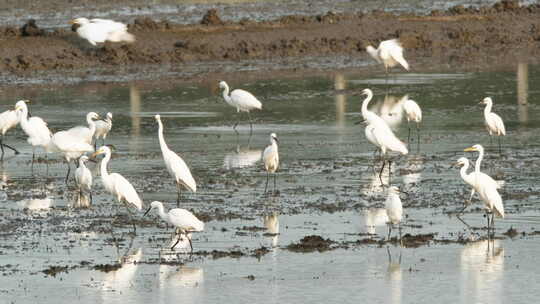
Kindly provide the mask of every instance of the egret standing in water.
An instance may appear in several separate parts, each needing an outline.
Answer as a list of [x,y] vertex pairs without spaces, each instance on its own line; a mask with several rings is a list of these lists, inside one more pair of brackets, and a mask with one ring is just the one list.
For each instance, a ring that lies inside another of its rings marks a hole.
[[[236,89],[229,93],[229,87],[225,81],[220,81],[219,86],[223,91],[223,97],[227,103],[231,106],[236,108],[238,113],[241,112],[247,112],[250,124],[250,133],[252,133],[252,121],[250,115],[250,111],[256,109],[261,110],[262,106],[261,102],[253,95],[249,92],[241,89]],[[235,131],[239,121],[234,124],[233,128]]]
[[408,142],[410,142],[410,137],[411,129],[409,124],[411,120],[412,121],[416,123],[417,137],[417,143],[419,146],[420,138],[420,130],[419,125],[422,120],[422,113],[421,109],[417,103],[413,100],[406,98],[403,104],[403,109],[405,112],[407,120],[408,126]]
[[19,151],[3,142],[6,132],[12,128],[18,125],[20,121],[20,115],[14,110],[10,109],[5,111],[0,114],[0,130],[1,134],[0,141],[0,148],[2,153],[0,159],[3,160],[4,154],[4,147],[11,149],[15,154],[19,154]]
[[[100,174],[101,172],[101,179],[106,190],[120,203],[124,204],[129,213],[131,213],[130,207],[135,207],[138,211],[142,210],[142,201],[132,185],[121,175],[117,173],[108,174],[107,167],[111,157],[111,149],[107,146],[102,146],[91,156],[92,158],[103,153],[105,156],[101,163]],[[136,231],[135,223],[133,221],[133,230]]]
[[67,130],[67,132],[85,142],[86,143],[91,145],[96,131],[97,130],[96,121],[100,118],[98,114],[94,112],[90,112],[86,115],[86,119],[88,126],[76,126]]
[[174,152],[168,148],[163,135],[163,125],[160,119],[160,115],[155,115],[155,119],[158,124],[158,133],[159,141],[165,164],[168,171],[175,181],[177,190],[177,207],[180,203],[181,187],[185,187],[187,189],[192,192],[196,192],[197,188],[196,183],[193,177],[189,168],[181,157]]
[[382,63],[385,68],[386,75],[388,75],[388,68],[391,68],[399,64],[406,70],[409,71],[409,65],[403,56],[403,48],[401,44],[398,39],[392,39],[390,40],[382,41],[379,45],[377,49],[370,45],[367,46],[366,49],[370,56],[375,59],[378,63]]
[[75,207],[80,208],[89,208],[92,202],[92,197],[91,190],[93,179],[90,170],[86,167],[85,162],[88,161],[88,156],[84,155],[79,158],[79,165],[75,172],[75,180],[79,190]]
[[35,116],[28,118],[28,109],[26,104],[27,100],[22,100],[17,102],[15,106],[15,111],[19,112],[20,118],[20,123],[21,127],[28,137],[27,142],[32,145],[32,163],[34,162],[35,154],[35,147],[42,147],[47,151],[49,145],[51,140],[52,134],[48,127],[46,122],[39,117]]
[[268,185],[269,178],[269,174],[273,172],[274,178],[274,194],[276,191],[276,175],[275,173],[279,166],[278,139],[276,133],[270,133],[270,145],[266,147],[263,153],[263,160],[265,168],[267,172],[267,176],[265,188],[264,193],[266,193]]
[[86,40],[91,44],[95,46],[99,43],[105,43],[106,41],[115,42],[126,42],[131,43],[135,41],[135,36],[127,32],[127,27],[125,24],[111,20],[103,19],[89,19],[81,17],[71,20],[70,23],[78,26],[73,29],[77,32],[78,36]]
[[388,189],[388,195],[385,204],[386,212],[389,220],[388,223],[389,230],[387,239],[390,240],[391,232],[393,225],[398,225],[400,236],[401,240],[401,222],[403,213],[403,209],[401,200],[399,196],[400,190],[394,186],[389,186]]
[[105,140],[109,132],[111,131],[112,127],[112,119],[113,117],[111,112],[107,112],[105,120],[96,120],[95,123],[96,129],[94,135],[95,138],[94,147],[96,150],[97,140],[102,137],[102,145],[105,145]]
[[[194,214],[187,210],[178,208],[170,209],[168,213],[165,213],[164,208],[162,203],[157,201],[153,201],[148,209],[144,214],[145,215],[149,213],[153,209],[158,209],[158,214],[163,220],[169,224],[173,225],[176,229],[175,233],[184,234],[189,241],[191,252],[193,252],[193,248],[192,244],[191,235],[192,232],[200,232],[204,230],[204,223],[197,218]],[[181,239],[179,237],[177,241],[171,248],[172,251]]]
[[479,104],[485,104],[484,112],[485,124],[490,136],[490,142],[492,139],[492,135],[498,136],[499,154],[501,153],[501,145],[500,136],[505,136],[506,132],[504,123],[501,117],[495,113],[491,112],[493,104],[493,100],[489,97],[485,97]]

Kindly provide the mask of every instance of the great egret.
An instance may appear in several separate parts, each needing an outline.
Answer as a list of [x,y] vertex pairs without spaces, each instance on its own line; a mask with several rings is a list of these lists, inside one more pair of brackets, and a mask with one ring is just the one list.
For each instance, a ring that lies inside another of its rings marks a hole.
[[95,120],[99,119],[99,115],[94,112],[90,112],[86,115],[86,119],[88,126],[78,126],[68,129],[67,132],[79,138],[85,142],[89,144],[92,144],[93,138],[97,129],[96,123]]
[[[190,234],[194,232],[200,232],[204,230],[204,223],[197,218],[194,214],[187,210],[178,208],[170,209],[168,213],[165,213],[164,208],[162,203],[158,201],[153,201],[148,209],[144,214],[145,215],[149,213],[153,209],[158,209],[158,215],[166,222],[174,226],[176,229],[175,233],[184,234],[188,238],[192,253],[193,251],[192,241]],[[179,243],[180,237],[177,242],[170,248],[174,251],[174,247]]]
[[73,160],[75,161],[85,153],[88,152],[93,152],[94,150],[93,146],[89,143],[87,141],[85,137],[81,136],[81,134],[77,132],[70,132],[70,130],[66,130],[57,132],[53,135],[47,148],[47,151],[52,152],[59,152],[63,154],[64,159],[68,165],[68,169],[65,180],[67,185],[71,168],[70,162]]
[[79,165],[75,172],[75,180],[79,190],[78,192],[77,201],[74,207],[82,208],[86,208],[91,206],[92,200],[92,195],[91,191],[92,185],[92,175],[89,169],[86,167],[85,162],[88,161],[88,156],[84,155],[79,158]]
[[[478,181],[481,180],[493,187],[499,189],[500,185],[488,175],[482,172],[478,171],[474,171],[470,173],[467,173],[470,163],[468,159],[464,157],[460,157],[455,164],[456,165],[462,168],[460,170],[460,175],[464,181],[472,187],[471,193],[469,199],[465,204],[464,208],[458,212],[458,214],[462,213],[471,201],[473,197],[476,192],[480,192],[478,186]],[[480,156],[477,161],[477,165],[474,167],[479,168],[480,164],[478,160],[482,161]]]
[[17,114],[17,111],[9,109],[5,111],[0,114],[0,130],[1,134],[0,141],[0,148],[2,153],[0,159],[3,160],[4,154],[4,147],[11,149],[15,154],[19,154],[19,151],[12,147],[2,142],[7,131],[14,127],[18,125],[20,121],[20,115]]
[[501,147],[500,136],[505,136],[506,132],[504,123],[501,117],[495,113],[491,112],[493,104],[493,100],[489,97],[485,97],[479,104],[485,104],[484,112],[485,124],[490,136],[490,140],[492,139],[491,137],[493,134],[498,136],[499,152],[501,154]]
[[267,177],[266,182],[265,189],[264,193],[266,193],[269,179],[269,174],[272,173],[274,174],[274,193],[276,190],[276,177],[275,173],[279,166],[278,139],[276,133],[270,133],[270,145],[266,147],[264,151],[262,156],[265,168],[267,172]]
[[135,41],[135,36],[127,32],[127,27],[125,24],[111,20],[103,19],[76,18],[70,21],[70,23],[78,25],[76,31],[79,36],[95,46],[99,43],[103,43],[107,41],[114,42],[126,42],[131,43]]
[[[403,156],[409,153],[405,144],[395,136],[393,132],[383,119],[373,112],[368,110],[368,105],[373,97],[373,93],[369,88],[362,91],[362,95],[367,95],[366,99],[362,103],[362,114],[368,125],[365,130],[367,139],[381,149],[383,157],[383,164],[380,171],[379,176],[382,185],[383,184],[381,176],[385,165],[385,161],[384,157],[388,151],[400,152]],[[389,166],[389,171],[390,173],[391,160],[388,160]]]
[[[250,115],[250,111],[256,109],[261,110],[262,106],[261,102],[253,95],[249,92],[241,89],[236,89],[232,91],[229,96],[229,85],[224,81],[219,82],[219,86],[223,91],[223,97],[227,103],[231,106],[236,108],[238,112],[247,112],[250,124],[250,130],[252,133],[252,121]],[[237,121],[232,128],[236,131],[236,127],[240,121]]]
[[403,211],[402,203],[399,194],[400,190],[394,186],[390,186],[388,189],[388,194],[387,198],[385,202],[385,207],[388,218],[389,219],[388,224],[389,230],[387,239],[389,240],[390,238],[392,227],[394,225],[398,225],[400,233],[400,240],[401,238],[401,226],[400,224],[402,219]]
[[50,130],[48,129],[47,124],[44,120],[39,117],[35,116],[28,118],[28,109],[26,104],[27,100],[19,100],[15,105],[15,111],[18,111],[20,118],[20,123],[21,127],[28,137],[27,142],[32,145],[32,163],[34,160],[36,147],[42,147],[47,151],[49,145],[51,140],[52,134]]
[[[121,175],[117,173],[108,174],[107,167],[111,157],[111,149],[107,146],[102,146],[90,157],[94,157],[101,154],[105,155],[101,163],[100,173],[102,182],[105,188],[119,203],[123,203],[127,210],[131,213],[129,207],[135,207],[138,211],[142,210],[142,201],[132,185]],[[136,231],[135,223],[133,222],[134,231]]]
[[104,146],[105,144],[105,140],[108,134],[112,128],[112,117],[113,119],[112,113],[108,112],[105,119],[103,120],[96,120],[95,123],[96,129],[94,135],[95,139],[94,148],[96,148],[97,140],[102,137],[102,142]]
[[408,142],[410,141],[410,137],[411,129],[409,124],[410,120],[416,123],[417,136],[418,136],[417,142],[419,145],[420,137],[420,130],[419,125],[422,120],[422,113],[421,109],[417,103],[413,100],[406,98],[403,104],[403,109],[405,112],[407,120],[408,126]]
[[196,183],[193,177],[189,168],[181,157],[174,152],[168,148],[163,135],[163,125],[160,119],[160,115],[155,115],[155,119],[158,124],[158,133],[159,141],[165,164],[168,171],[175,181],[177,190],[177,205],[181,204],[180,203],[181,188],[182,186],[192,192],[196,192],[197,188]]
[[405,70],[409,71],[409,65],[403,56],[403,48],[401,44],[398,39],[392,39],[390,40],[382,41],[379,45],[377,49],[370,45],[367,46],[366,49],[370,56],[375,59],[378,63],[382,63],[384,65],[387,76],[388,74],[388,68],[394,67],[399,63]]

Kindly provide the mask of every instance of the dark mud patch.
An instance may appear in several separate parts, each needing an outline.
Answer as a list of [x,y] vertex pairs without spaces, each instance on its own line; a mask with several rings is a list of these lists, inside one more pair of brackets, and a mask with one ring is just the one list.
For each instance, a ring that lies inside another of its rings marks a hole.
[[92,269],[95,270],[107,273],[108,272],[115,271],[121,268],[123,266],[119,263],[114,263],[116,264],[98,264],[93,266]]
[[48,276],[56,277],[57,274],[62,273],[66,273],[69,271],[70,267],[68,266],[50,266],[50,267],[44,270],[42,270],[42,273],[46,274]]
[[316,235],[311,235],[303,238],[297,243],[293,243],[284,248],[293,252],[301,253],[320,252],[330,251],[329,250],[338,248],[332,245],[336,244],[336,242],[329,239],[325,239],[320,236]]

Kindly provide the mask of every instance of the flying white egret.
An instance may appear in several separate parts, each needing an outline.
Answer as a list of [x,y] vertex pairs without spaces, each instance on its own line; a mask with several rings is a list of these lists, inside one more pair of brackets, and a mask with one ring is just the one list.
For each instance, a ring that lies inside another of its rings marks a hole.
[[126,42],[131,43],[135,41],[135,36],[127,32],[127,27],[125,24],[111,20],[103,19],[97,19],[77,18],[70,21],[70,23],[78,25],[76,31],[79,36],[95,46],[99,43],[103,43],[107,41],[114,42]]
[[112,121],[113,117],[111,112],[107,112],[105,120],[96,120],[95,123],[96,129],[94,134],[95,140],[94,144],[94,148],[96,148],[97,140],[102,137],[102,145],[105,145],[105,140],[108,134],[112,128]]
[[401,44],[398,39],[390,39],[392,40],[381,41],[377,49],[370,45],[367,46],[366,49],[370,56],[375,59],[378,63],[382,63],[384,65],[387,76],[388,74],[388,69],[395,66],[399,64],[408,71],[409,69],[409,65],[403,56],[403,48]]
[[401,200],[399,196],[400,190],[394,186],[390,186],[388,189],[388,194],[387,198],[385,202],[385,207],[388,218],[389,219],[388,224],[389,230],[387,239],[390,240],[391,231],[393,225],[398,225],[400,234],[400,240],[401,238],[401,222],[403,214],[403,209]]
[[276,177],[275,173],[279,166],[278,139],[276,133],[270,133],[270,145],[266,147],[264,151],[262,156],[265,168],[267,172],[267,177],[266,182],[265,189],[264,193],[266,193],[269,179],[269,174],[272,173],[274,174],[274,194],[276,190]]
[[0,148],[2,153],[0,159],[3,160],[4,154],[4,147],[11,149],[15,154],[19,154],[19,151],[13,147],[3,143],[4,137],[7,131],[14,127],[18,125],[20,121],[20,115],[17,114],[17,111],[11,109],[5,111],[0,114],[0,130],[1,134],[0,141]]
[[20,118],[20,123],[21,127],[28,137],[27,142],[32,145],[32,163],[34,162],[35,152],[35,147],[42,147],[47,151],[49,145],[51,140],[52,134],[48,127],[46,122],[39,117],[35,116],[28,118],[28,109],[26,104],[27,100],[19,100],[15,105],[15,111],[19,112]]
[[[361,112],[368,125],[365,130],[367,139],[381,149],[383,157],[383,164],[380,171],[379,176],[382,185],[382,177],[381,179],[382,172],[385,166],[385,161],[384,157],[386,153],[391,151],[398,152],[404,155],[409,154],[405,144],[395,136],[393,132],[383,119],[373,112],[368,110],[368,105],[373,97],[373,93],[369,88],[362,91],[362,95],[367,95],[366,99],[362,103],[362,107]],[[391,159],[388,160],[389,166],[389,172],[391,172]]]
[[[175,233],[184,234],[188,238],[191,249],[192,252],[193,249],[191,237],[191,233],[196,232],[200,232],[204,230],[204,223],[198,219],[195,215],[189,211],[181,208],[170,209],[168,213],[165,213],[164,208],[162,203],[158,201],[153,201],[148,209],[144,214],[145,215],[149,213],[153,209],[158,209],[158,215],[166,222],[174,226],[176,229]],[[180,237],[177,242],[170,248],[174,251],[174,247],[179,243]]]
[[[111,149],[107,146],[102,146],[90,157],[94,157],[101,154],[105,155],[101,163],[100,173],[102,182],[105,188],[119,203],[123,203],[127,210],[131,213],[130,207],[134,207],[138,210],[142,210],[142,201],[132,185],[121,175],[117,173],[108,174],[107,167],[111,157]],[[134,231],[136,231],[135,223],[133,222]]]
[[185,187],[187,189],[192,192],[196,192],[197,188],[196,183],[193,177],[189,168],[181,157],[174,152],[168,148],[163,135],[163,125],[160,119],[160,115],[155,115],[155,119],[158,124],[158,133],[159,141],[165,164],[168,171],[175,181],[177,190],[177,205],[179,206],[180,203],[181,187]]
[[93,152],[94,150],[93,146],[87,142],[85,137],[79,135],[82,135],[77,132],[70,132],[70,130],[65,130],[54,133],[47,148],[47,152],[58,152],[63,154],[64,159],[67,163],[68,169],[65,180],[66,184],[68,183],[71,168],[70,164],[71,160],[75,161],[85,153],[88,152]]
[[419,145],[420,137],[420,130],[419,125],[422,120],[422,111],[419,105],[413,100],[406,98],[403,103],[403,109],[405,112],[407,120],[408,126],[408,142],[410,141],[410,137],[411,129],[409,124],[410,120],[416,123],[417,137],[418,135],[417,142]]
[[86,167],[85,162],[88,161],[88,156],[84,155],[79,158],[79,165],[75,172],[75,180],[79,190],[75,207],[80,208],[87,208],[91,206],[92,200],[92,195],[91,191],[92,185],[92,175],[89,169]]
[[90,112],[86,115],[86,119],[88,126],[76,126],[67,130],[67,132],[79,138],[85,142],[89,144],[92,144],[93,138],[96,131],[96,122],[95,120],[99,119],[99,115],[94,112]]
[[[252,121],[250,115],[250,111],[256,109],[261,110],[262,106],[261,102],[253,95],[249,92],[241,89],[236,89],[232,91],[229,96],[229,85],[224,81],[219,82],[219,86],[223,91],[223,97],[227,103],[231,106],[236,108],[238,112],[247,112],[250,124],[250,130],[252,133]],[[236,131],[236,127],[240,121],[237,121],[232,128]]]
[[501,147],[500,136],[505,136],[506,134],[504,122],[500,116],[492,112],[493,101],[490,97],[486,97],[478,104],[485,104],[484,112],[485,124],[490,136],[490,142],[492,139],[492,135],[498,135],[499,153],[501,153]]

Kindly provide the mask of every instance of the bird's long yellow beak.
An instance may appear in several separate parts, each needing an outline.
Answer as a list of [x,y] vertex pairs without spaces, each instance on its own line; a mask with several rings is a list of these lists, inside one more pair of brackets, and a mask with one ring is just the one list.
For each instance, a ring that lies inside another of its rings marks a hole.
[[478,151],[477,149],[473,147],[469,147],[469,148],[464,149],[464,152],[471,152]]
[[77,23],[75,19],[73,19],[69,21],[69,24],[76,24]]
[[101,152],[99,149],[98,151],[97,151],[90,155],[90,158],[94,158],[102,153]]

